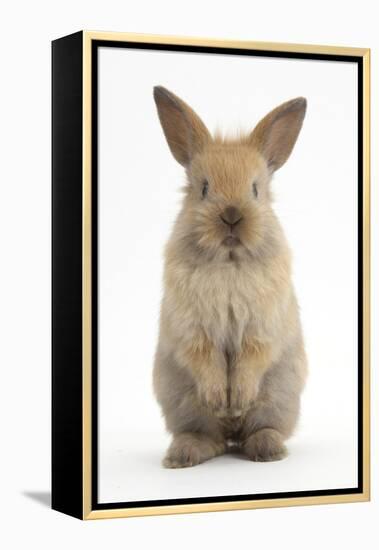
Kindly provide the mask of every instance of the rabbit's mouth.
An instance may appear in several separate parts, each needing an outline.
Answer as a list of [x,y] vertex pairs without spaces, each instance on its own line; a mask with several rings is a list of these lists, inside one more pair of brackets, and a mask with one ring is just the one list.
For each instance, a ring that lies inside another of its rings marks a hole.
[[233,247],[237,246],[242,243],[241,242],[240,239],[236,236],[232,234],[230,234],[223,240],[223,244],[228,247]]

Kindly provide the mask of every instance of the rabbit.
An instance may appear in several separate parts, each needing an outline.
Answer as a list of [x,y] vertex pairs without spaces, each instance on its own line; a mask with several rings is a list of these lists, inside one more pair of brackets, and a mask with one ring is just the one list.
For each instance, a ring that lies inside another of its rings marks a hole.
[[280,224],[271,206],[270,181],[273,175],[288,159],[301,129],[306,110],[306,99],[301,97],[283,103],[262,119],[250,134],[228,139],[217,134],[213,137],[195,111],[175,94],[161,86],[155,86],[154,97],[160,122],[172,155],[185,169],[187,182],[182,206],[165,249],[164,290],[161,305],[159,335],[153,370],[153,388],[172,439],[163,462],[165,468],[181,468],[194,466],[231,450],[243,454],[252,461],[275,461],[288,456],[285,442],[293,433],[299,414],[301,393],[306,381],[307,363],[297,301],[291,279],[290,251]]

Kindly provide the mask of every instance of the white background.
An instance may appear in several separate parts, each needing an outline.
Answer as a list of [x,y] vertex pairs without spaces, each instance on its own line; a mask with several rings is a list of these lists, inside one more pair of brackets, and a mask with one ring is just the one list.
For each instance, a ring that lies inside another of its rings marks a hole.
[[[340,488],[357,486],[357,118],[357,65],[344,63],[130,50],[119,48],[101,48],[99,56],[99,421],[99,501],[104,502]],[[193,469],[165,471],[160,464],[168,441],[152,391],[152,368],[157,336],[163,260],[163,250],[182,196],[180,190],[185,178],[183,168],[172,158],[161,129],[152,95],[154,84],[163,84],[189,102],[212,131],[218,126],[228,133],[242,129],[248,133],[264,115],[283,101],[302,95],[309,100],[305,123],[291,158],[275,176],[272,187],[276,198],[274,206],[283,224],[293,252],[294,279],[302,314],[310,374],[303,400],[303,410],[296,436],[289,442],[290,456],[282,462],[257,464],[225,455]]]
[[[290,42],[366,46],[373,48],[373,98],[378,98],[378,41],[374,2],[364,0],[358,4],[344,1],[308,3],[298,1],[253,3],[240,1],[214,3],[194,0],[184,12],[175,1],[128,3],[124,1],[36,2],[16,2],[2,6],[2,61],[0,114],[2,159],[0,165],[1,198],[0,210],[2,264],[0,293],[2,333],[1,358],[2,376],[0,405],[2,422],[1,461],[1,542],[8,548],[28,547],[45,549],[89,546],[101,549],[105,547],[124,548],[154,544],[155,548],[202,548],[212,544],[224,549],[247,544],[271,549],[289,546],[294,549],[332,547],[372,549],[377,547],[378,483],[378,360],[377,337],[373,343],[372,371],[373,403],[373,499],[370,503],[144,518],[83,523],[49,510],[47,506],[50,477],[50,117],[50,40],[82,28]],[[372,204],[373,208],[373,281],[378,280],[378,224],[377,157],[373,154]],[[378,105],[375,99],[372,116],[373,153],[378,150]],[[378,332],[377,285],[373,287],[373,336]]]

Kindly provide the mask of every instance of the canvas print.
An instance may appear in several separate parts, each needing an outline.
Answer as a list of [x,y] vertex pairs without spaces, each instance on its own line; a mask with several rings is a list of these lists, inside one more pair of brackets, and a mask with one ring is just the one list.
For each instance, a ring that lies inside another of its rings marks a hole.
[[99,344],[98,368],[99,376],[99,502],[195,498],[354,487],[358,479],[358,354],[357,311],[358,298],[357,69],[355,64],[306,60],[99,48],[98,128]]
[[368,183],[368,49],[265,44],[83,32],[53,42],[53,507],[79,517],[93,518],[282,505],[366,500],[369,486],[368,391]]

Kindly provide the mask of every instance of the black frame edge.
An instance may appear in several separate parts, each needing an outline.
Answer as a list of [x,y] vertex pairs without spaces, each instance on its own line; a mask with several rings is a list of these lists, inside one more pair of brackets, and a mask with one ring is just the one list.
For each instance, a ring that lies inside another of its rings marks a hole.
[[83,520],[82,409],[82,165],[83,105],[83,32],[78,32],[52,42],[52,473],[52,508]]

